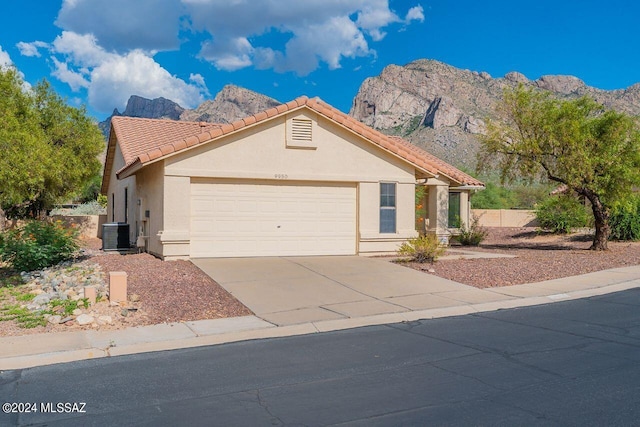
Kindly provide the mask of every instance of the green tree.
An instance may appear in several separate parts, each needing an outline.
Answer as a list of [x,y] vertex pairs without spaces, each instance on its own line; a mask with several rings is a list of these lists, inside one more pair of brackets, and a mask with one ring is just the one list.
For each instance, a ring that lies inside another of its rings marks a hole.
[[624,114],[606,109],[588,97],[571,100],[558,100],[546,92],[534,91],[521,85],[514,89],[506,91],[500,109],[503,121],[490,121],[478,164],[486,166],[497,163],[503,181],[521,177],[533,179],[541,177],[553,182],[566,185],[574,193],[585,197],[590,202],[596,230],[591,250],[606,250],[611,229],[609,223],[610,207],[632,191],[633,186],[640,182],[640,132],[636,120]]
[[76,196],[101,171],[98,157],[104,146],[104,140],[97,126],[87,115],[85,110],[69,106],[54,92],[45,80],[31,89],[24,89],[24,83],[15,68],[0,69],[0,208],[16,212],[28,210],[39,211],[51,208],[53,204]]

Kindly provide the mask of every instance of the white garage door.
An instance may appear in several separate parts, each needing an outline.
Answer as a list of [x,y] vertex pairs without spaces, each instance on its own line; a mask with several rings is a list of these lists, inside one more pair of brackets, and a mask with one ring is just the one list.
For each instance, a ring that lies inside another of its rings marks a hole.
[[292,255],[350,255],[356,253],[356,185],[306,184],[282,184],[235,182],[196,182],[191,183],[191,257],[279,256]]

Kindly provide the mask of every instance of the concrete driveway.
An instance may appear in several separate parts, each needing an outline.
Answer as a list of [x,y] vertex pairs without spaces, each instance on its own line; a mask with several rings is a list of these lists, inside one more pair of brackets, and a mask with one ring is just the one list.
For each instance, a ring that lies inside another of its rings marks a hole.
[[[322,256],[316,257],[217,258],[192,259],[192,262],[260,317],[277,325],[287,325],[326,320],[357,317],[495,301],[496,294],[489,295],[484,291],[391,263],[387,260],[354,256]],[[506,300],[512,297],[503,296]]]

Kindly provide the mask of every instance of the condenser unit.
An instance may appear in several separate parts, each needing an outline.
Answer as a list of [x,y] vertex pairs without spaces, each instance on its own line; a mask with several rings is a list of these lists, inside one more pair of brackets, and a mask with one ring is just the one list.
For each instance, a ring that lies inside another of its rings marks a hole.
[[116,223],[107,223],[103,224],[102,241],[102,250],[107,251],[111,251],[126,250],[130,249],[129,232],[129,224],[120,222]]

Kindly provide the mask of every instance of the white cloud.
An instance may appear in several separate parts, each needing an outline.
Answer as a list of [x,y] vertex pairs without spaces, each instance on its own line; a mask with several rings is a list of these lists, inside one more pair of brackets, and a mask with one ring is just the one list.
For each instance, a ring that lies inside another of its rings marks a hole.
[[204,100],[199,85],[191,85],[171,74],[143,52],[136,50],[123,56],[115,55],[92,70],[89,91],[89,102],[95,108],[101,111],[110,111],[115,105],[119,108],[124,107],[130,95],[137,95],[147,98],[163,97],[170,99],[184,107],[194,108]]
[[[155,53],[178,49],[183,42],[201,43],[199,55],[219,69],[232,71],[247,67],[308,75],[323,63],[330,69],[340,68],[344,58],[375,57],[376,53],[372,44],[383,39],[392,24],[407,25],[414,21],[425,21],[422,6],[411,7],[403,20],[390,8],[388,0],[164,0],[63,0],[56,22],[63,32],[50,44],[41,41],[17,43],[22,55],[39,56],[47,49],[54,67],[53,76],[68,84],[75,91],[87,90],[90,104],[96,111],[109,112],[115,107],[122,108],[131,94],[152,98],[162,96],[173,100],[185,107],[196,106],[209,91],[201,74],[191,74],[186,81],[173,75],[154,60]],[[4,56],[10,61],[6,53],[0,49],[0,62]]]
[[[231,0],[224,2],[217,0],[182,0],[189,14],[194,30],[207,32],[213,38],[202,45],[201,56],[212,63],[219,69],[234,70],[252,65],[260,69],[273,68],[278,71],[294,71],[303,76],[316,69],[321,61],[327,63],[330,69],[340,68],[341,58],[375,56],[375,51],[369,47],[365,34],[375,43],[386,36],[384,29],[391,24],[403,22],[389,7],[389,0],[264,0],[259,2],[248,0]],[[289,37],[284,47],[279,47],[260,45],[261,37],[269,32],[277,32]],[[404,21],[418,20],[422,10],[420,6],[412,8]],[[248,42],[240,44],[239,39]]]
[[52,59],[54,63],[55,67],[54,72],[53,70],[52,75],[61,81],[68,84],[73,91],[77,91],[83,88],[88,88],[90,84],[89,82],[81,72],[76,72],[69,69],[67,64],[53,57]]
[[94,67],[99,65],[117,54],[109,53],[100,46],[94,36],[90,34],[82,35],[69,31],[63,31],[61,35],[54,39],[52,52],[62,54],[69,58],[71,62],[78,66],[85,67]]
[[[0,44],[0,71],[3,71],[15,66],[8,53],[4,50]],[[32,87],[30,83],[25,80],[25,75],[20,71],[16,69],[18,75],[22,81],[22,85],[23,91],[27,92],[31,91]]]
[[0,46],[0,69],[5,69],[13,65],[13,63],[8,53],[2,49],[2,46]]
[[203,101],[202,93],[208,93],[204,79],[201,75],[191,74],[191,84],[171,74],[163,68],[147,53],[141,50],[134,50],[124,54],[109,52],[99,46],[96,38],[92,35],[80,35],[69,31],[65,31],[53,41],[51,49],[52,59],[55,66],[52,75],[70,86],[73,91],[87,88],[89,103],[96,111],[110,112],[116,107],[123,110],[129,97],[133,94],[149,98],[165,97],[174,101],[185,107],[194,107]]
[[254,50],[249,41],[243,37],[237,37],[229,40],[221,39],[216,39],[204,43],[200,53],[202,57],[214,63],[217,68],[229,71],[237,70],[252,65],[251,55]]
[[197,74],[191,73],[189,79],[192,82],[200,87],[205,88],[206,88],[206,84],[204,78],[201,74],[195,73]]
[[[327,63],[330,69],[336,69],[340,68],[341,57],[351,57],[373,55],[374,51],[370,50],[362,32],[357,28],[356,24],[347,17],[337,17],[317,25],[313,25],[296,31],[296,36],[287,43],[285,49],[285,64],[275,64],[276,70],[282,71],[293,70],[302,75],[306,75],[318,67],[318,58]],[[322,37],[317,36],[322,33]]]
[[64,0],[56,21],[57,25],[62,28],[80,34],[93,34],[102,46],[110,51],[127,52],[133,49],[152,51],[177,49],[179,45],[178,35],[180,27],[180,19],[183,14],[183,7],[180,0],[134,0]]
[[422,5],[417,5],[419,6],[412,7],[408,12],[405,18],[405,23],[410,23],[411,21],[415,21],[424,22],[425,17],[424,16],[424,11]]
[[21,42],[17,43],[16,45],[20,51],[21,55],[29,57],[41,57],[39,50],[41,48],[48,48],[49,44],[41,41],[36,41],[31,43]]

